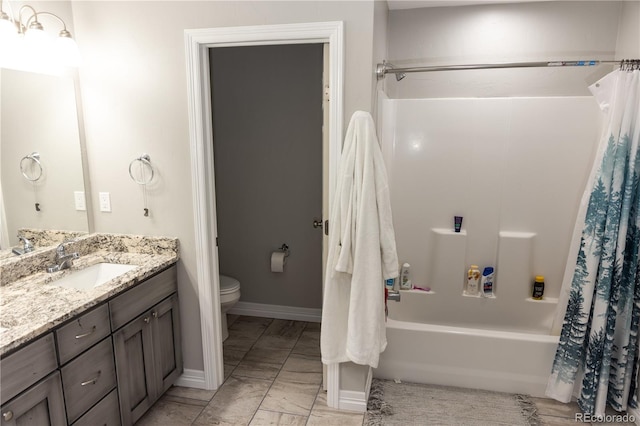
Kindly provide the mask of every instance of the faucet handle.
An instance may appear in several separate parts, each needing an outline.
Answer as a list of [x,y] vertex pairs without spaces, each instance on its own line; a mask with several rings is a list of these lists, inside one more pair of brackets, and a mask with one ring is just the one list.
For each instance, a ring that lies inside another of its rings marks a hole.
[[64,241],[58,245],[56,249],[56,253],[58,257],[61,257],[65,255],[65,246],[64,248],[65,241]]
[[26,238],[22,236],[18,235],[18,239],[23,242],[23,251],[26,253],[32,251],[33,251],[34,247],[32,243]]

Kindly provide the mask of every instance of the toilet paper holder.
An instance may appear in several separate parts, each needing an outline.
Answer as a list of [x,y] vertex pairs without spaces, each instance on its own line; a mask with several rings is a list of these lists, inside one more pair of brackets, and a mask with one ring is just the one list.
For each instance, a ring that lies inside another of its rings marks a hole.
[[286,244],[282,244],[281,248],[280,246],[280,251],[284,252],[285,253],[285,257],[288,257],[290,253],[289,248],[290,247]]

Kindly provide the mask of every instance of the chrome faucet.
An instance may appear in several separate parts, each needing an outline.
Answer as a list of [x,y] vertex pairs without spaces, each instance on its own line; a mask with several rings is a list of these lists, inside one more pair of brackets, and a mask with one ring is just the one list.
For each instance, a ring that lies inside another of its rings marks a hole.
[[59,244],[56,249],[56,264],[51,266],[47,267],[47,272],[51,273],[67,269],[72,266],[72,261],[79,258],[79,253],[75,252],[67,254],[65,250],[64,244],[70,241],[66,241]]
[[401,295],[400,291],[396,291],[392,290],[388,292],[387,300],[399,302],[401,299]]
[[30,252],[34,250],[34,247],[32,243],[26,238],[18,235],[17,237],[23,244],[22,250],[15,248],[12,249],[12,252],[17,255],[21,255]]

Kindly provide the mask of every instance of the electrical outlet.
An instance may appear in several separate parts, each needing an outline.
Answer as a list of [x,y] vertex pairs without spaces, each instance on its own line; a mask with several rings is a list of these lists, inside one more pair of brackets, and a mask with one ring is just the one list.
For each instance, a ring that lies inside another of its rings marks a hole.
[[74,191],[75,209],[78,211],[86,211],[86,204],[84,191]]
[[103,212],[111,212],[110,193],[108,192],[101,192],[99,193],[99,197],[100,211]]

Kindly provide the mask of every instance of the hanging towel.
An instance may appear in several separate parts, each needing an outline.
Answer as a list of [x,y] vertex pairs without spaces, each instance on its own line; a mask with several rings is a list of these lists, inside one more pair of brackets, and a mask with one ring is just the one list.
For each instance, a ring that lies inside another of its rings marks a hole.
[[329,364],[351,361],[358,364],[377,367],[380,353],[386,348],[385,312],[384,307],[384,280],[398,276],[398,261],[392,219],[387,176],[372,117],[368,112],[358,111],[353,114],[345,138],[330,219],[329,248],[325,281],[321,336],[322,363]]

